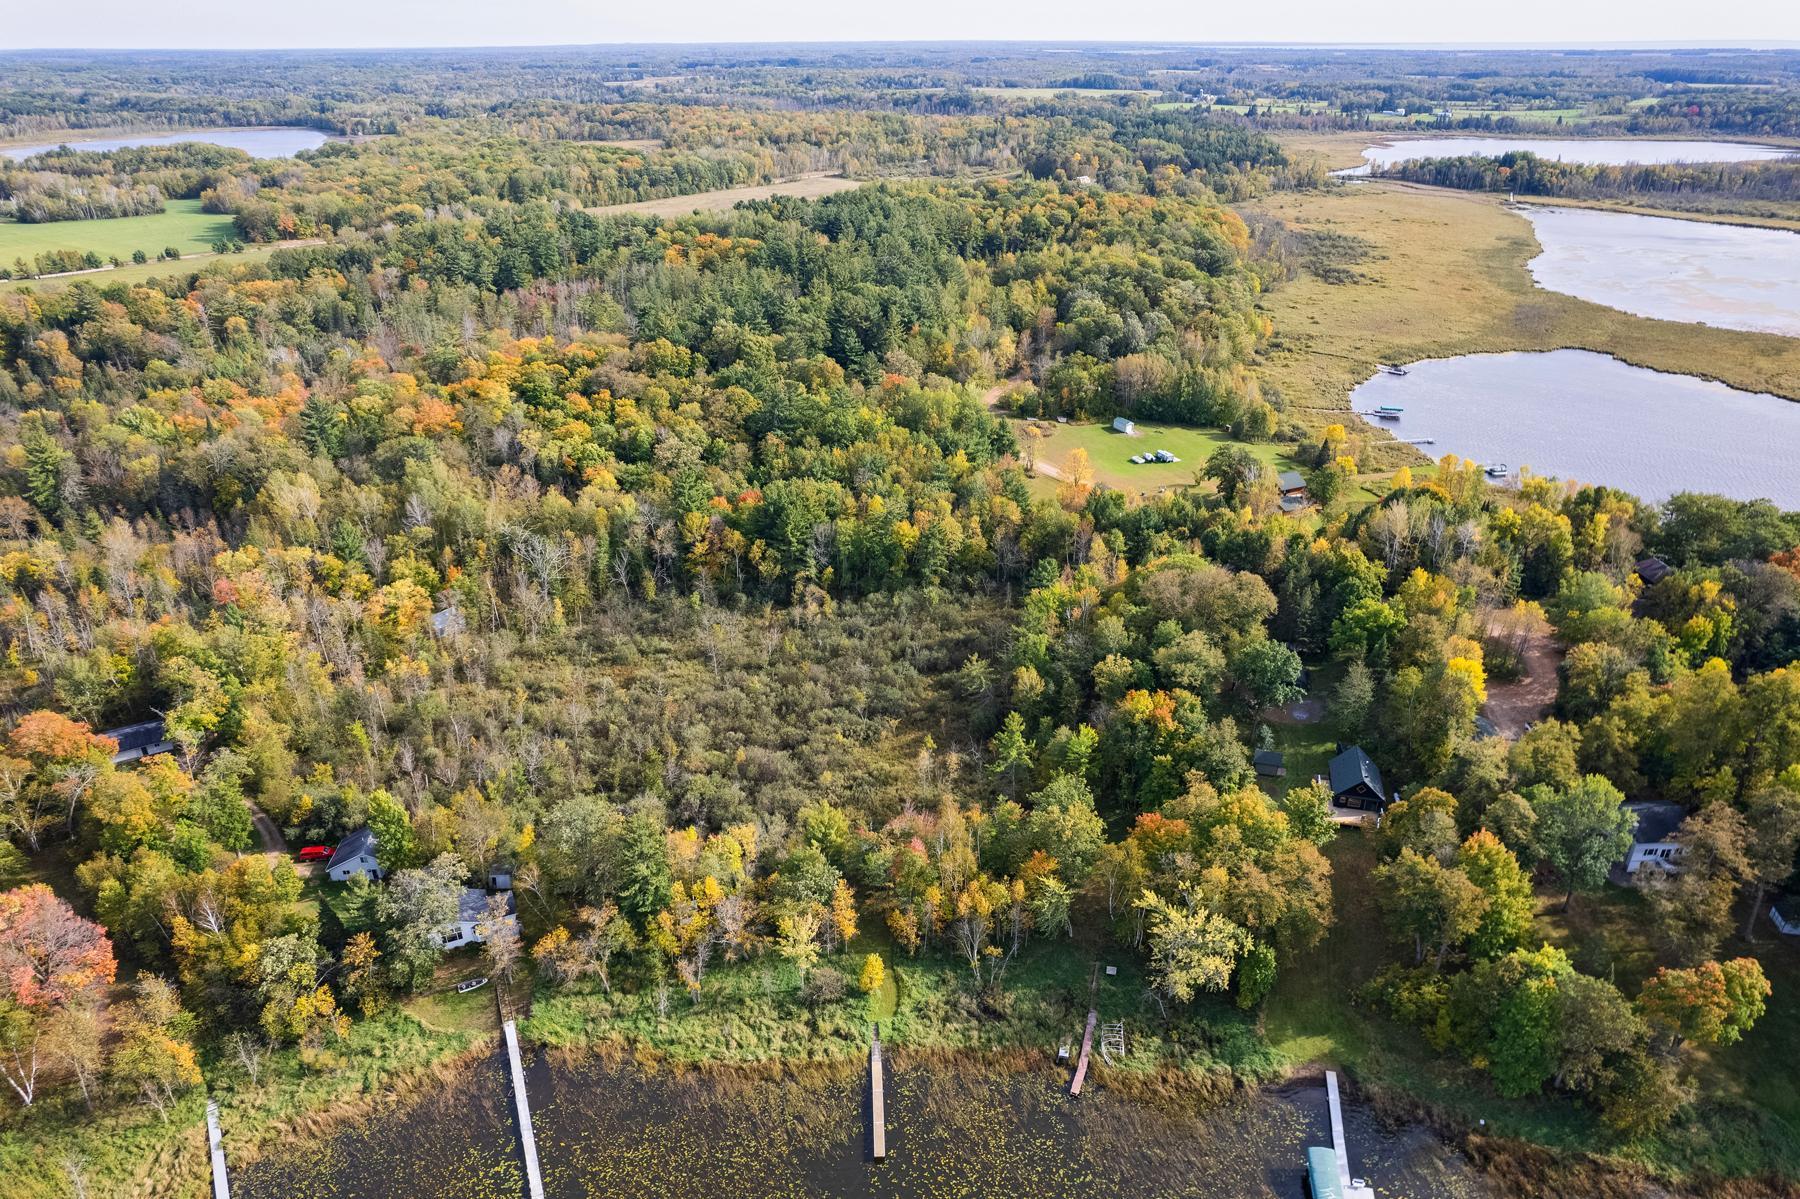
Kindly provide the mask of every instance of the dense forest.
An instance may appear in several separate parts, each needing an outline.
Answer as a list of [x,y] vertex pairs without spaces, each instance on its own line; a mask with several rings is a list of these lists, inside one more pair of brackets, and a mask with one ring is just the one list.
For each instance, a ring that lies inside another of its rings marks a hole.
[[[277,121],[382,135],[270,162],[206,145],[44,153],[0,171],[0,194],[21,220],[73,220],[196,199],[269,254],[0,291],[0,989],[1,1165],[35,1197],[141,1178],[137,1141],[52,1161],[84,1121],[137,1130],[192,1117],[201,1088],[277,1086],[344,1071],[350,1039],[436,988],[464,886],[511,875],[521,929],[489,912],[486,967],[597,1036],[628,1001],[664,1020],[733,1003],[720,978],[779,962],[798,1009],[849,1012],[847,954],[872,993],[894,969],[947,962],[963,1019],[1001,1023],[1031,988],[1018,963],[1110,947],[1143,973],[1166,1061],[1219,1063],[1334,923],[1332,788],[1259,779],[1254,762],[1310,689],[1333,742],[1367,747],[1387,779],[1369,903],[1395,945],[1390,967],[1357,999],[1511,1098],[1533,1096],[1592,1118],[1614,1146],[1717,1128],[1746,1109],[1704,1073],[1706,1050],[1742,1038],[1782,996],[1733,934],[1793,875],[1800,820],[1800,514],[1699,494],[1650,505],[1610,488],[1534,479],[1503,489],[1454,456],[1352,495],[1366,433],[1298,424],[1256,369],[1273,330],[1257,301],[1294,273],[1283,246],[1227,206],[1266,187],[1314,183],[1246,120],[1092,99],[953,113],[774,103],[774,66],[679,64],[649,50],[621,74],[505,53],[375,90],[368,59],[321,57],[317,102],[256,59],[191,71],[144,106],[144,63],[96,57],[82,68],[107,84],[75,120],[56,56],[28,56],[0,129]],[[1544,943],[1533,888],[1581,910],[1631,848],[1631,799],[1678,803],[1687,868],[1646,886],[1640,917],[1656,961],[1642,979]],[[1075,465],[1054,480],[1028,470],[1014,419],[1151,417],[1220,429],[1221,445],[1180,487],[1129,499]],[[816,201],[780,198],[668,221],[603,207],[819,170],[891,178]],[[1481,720],[1482,704],[1544,644],[1563,655],[1551,715],[1510,739]],[[296,849],[370,830],[386,882],[329,886],[274,848],[258,819]],[[738,104],[620,97],[630,72],[731,76]],[[1294,511],[1252,450],[1275,437],[1304,467],[1313,505]],[[107,729],[160,719],[172,751],[124,764]],[[1077,59],[1049,84],[1116,91]],[[1780,1131],[1760,1125],[1765,1169],[1783,1168]],[[849,50],[830,74],[872,69]]]

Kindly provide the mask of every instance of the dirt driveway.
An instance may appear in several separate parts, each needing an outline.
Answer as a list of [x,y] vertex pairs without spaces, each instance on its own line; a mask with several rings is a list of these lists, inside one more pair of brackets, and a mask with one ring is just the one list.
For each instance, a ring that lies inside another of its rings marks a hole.
[[1500,735],[1511,740],[1523,734],[1527,724],[1537,721],[1548,711],[1556,696],[1558,682],[1557,671],[1562,656],[1550,632],[1542,631],[1532,635],[1526,644],[1523,655],[1524,671],[1519,679],[1508,682],[1489,682],[1488,699],[1481,712],[1495,725]]

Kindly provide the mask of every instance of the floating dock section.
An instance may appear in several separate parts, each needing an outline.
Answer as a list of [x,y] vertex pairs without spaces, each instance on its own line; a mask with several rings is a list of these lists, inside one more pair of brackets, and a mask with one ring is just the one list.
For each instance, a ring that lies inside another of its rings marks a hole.
[[1071,1095],[1080,1095],[1089,1064],[1094,1034],[1098,1019],[1097,1009],[1091,1009],[1088,1015],[1080,1053],[1070,1091]]
[[518,1038],[514,1021],[508,1018],[503,1024],[503,1033],[509,1060],[511,1079],[530,1199],[545,1199],[526,1089]]
[[222,1145],[222,1134],[218,1117],[219,1111],[217,1103],[209,1100],[206,1106],[206,1117],[211,1163],[212,1191],[214,1199],[230,1199],[229,1183],[225,1158]]
[[871,1114],[871,1156],[874,1161],[884,1160],[886,1152],[885,1135],[885,1111],[883,1059],[877,1024],[873,1029],[870,1056]]

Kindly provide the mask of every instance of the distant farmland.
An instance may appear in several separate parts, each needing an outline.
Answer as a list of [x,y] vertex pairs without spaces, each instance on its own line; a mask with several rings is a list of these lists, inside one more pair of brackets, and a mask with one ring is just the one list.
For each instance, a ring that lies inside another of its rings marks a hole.
[[638,213],[658,217],[678,217],[694,212],[724,212],[741,202],[768,199],[778,195],[805,198],[817,198],[861,187],[863,182],[838,175],[809,175],[778,183],[723,189],[665,198],[590,208],[589,212],[599,215],[619,213]]
[[238,236],[231,216],[200,212],[200,200],[170,200],[164,213],[142,216],[32,224],[0,222],[0,265],[10,266],[18,257],[30,262],[39,254],[55,250],[90,251],[105,259],[115,255],[127,260],[138,249],[154,257],[170,246],[186,254],[209,250],[216,241]]

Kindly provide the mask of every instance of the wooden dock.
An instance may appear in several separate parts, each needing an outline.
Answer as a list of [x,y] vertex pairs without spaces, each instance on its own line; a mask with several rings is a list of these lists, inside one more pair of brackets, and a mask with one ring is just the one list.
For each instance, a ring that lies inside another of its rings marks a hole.
[[1083,1039],[1070,1091],[1071,1095],[1080,1095],[1089,1064],[1094,1034],[1098,1020],[1098,1009],[1091,1009],[1088,1015]]
[[1326,1080],[1332,1141],[1340,1192],[1344,1199],[1374,1199],[1374,1191],[1358,1179],[1353,1179],[1349,1168],[1346,1137],[1344,1132],[1337,1078],[1335,1071],[1326,1071]]
[[530,1199],[545,1199],[526,1089],[518,1038],[514,1021],[508,1018],[503,1024],[503,1033],[509,1060],[511,1079]]
[[206,1116],[211,1164],[212,1192],[215,1199],[230,1199],[229,1183],[222,1143],[222,1134],[218,1116],[219,1110],[216,1102],[209,1100],[206,1106]]
[[873,1160],[880,1161],[885,1159],[886,1150],[885,1123],[884,1076],[882,1052],[877,1025],[872,1030],[870,1058],[871,1112],[871,1155]]

